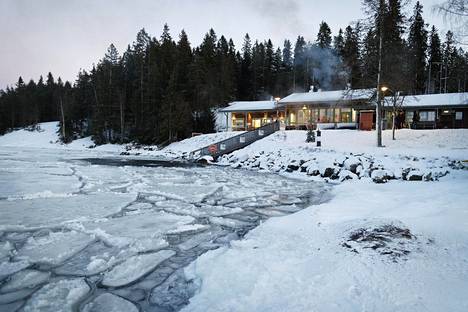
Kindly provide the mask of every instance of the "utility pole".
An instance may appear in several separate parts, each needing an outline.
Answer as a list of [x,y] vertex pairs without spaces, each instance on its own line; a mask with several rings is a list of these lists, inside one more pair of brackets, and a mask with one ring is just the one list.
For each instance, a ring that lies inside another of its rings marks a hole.
[[379,21],[380,19],[379,26],[379,59],[377,79],[377,92],[376,115],[376,121],[377,143],[377,147],[382,147],[382,118],[381,114],[382,110],[381,82],[382,59],[383,31],[383,19],[382,21],[383,10],[382,3],[380,3],[379,11]]

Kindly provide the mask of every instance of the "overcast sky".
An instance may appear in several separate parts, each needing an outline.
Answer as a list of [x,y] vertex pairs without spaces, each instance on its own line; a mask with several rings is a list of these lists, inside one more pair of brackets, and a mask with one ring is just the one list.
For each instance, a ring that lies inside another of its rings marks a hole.
[[[345,28],[349,23],[362,18],[361,0],[189,0],[6,0],[0,0],[0,89],[15,83],[20,75],[27,81],[31,78],[37,81],[38,77],[51,71],[55,77],[60,76],[65,80],[74,81],[79,68],[88,69],[102,57],[110,43],[114,43],[120,53],[133,41],[139,29],[144,28],[153,36],[159,37],[165,22],[169,24],[173,38],[177,38],[181,29],[185,29],[193,46],[198,45],[211,26],[219,36],[222,34],[232,39],[239,48],[247,31],[253,39],[263,40],[270,37],[276,46],[281,45],[285,37],[294,41],[299,34],[310,40],[315,40],[319,24],[323,19],[329,24],[334,35],[340,28]],[[442,0],[421,0],[425,8],[424,16],[427,23],[434,24],[443,31],[447,30],[441,18],[432,13],[431,7]],[[407,10],[411,11],[414,3],[411,3]]]

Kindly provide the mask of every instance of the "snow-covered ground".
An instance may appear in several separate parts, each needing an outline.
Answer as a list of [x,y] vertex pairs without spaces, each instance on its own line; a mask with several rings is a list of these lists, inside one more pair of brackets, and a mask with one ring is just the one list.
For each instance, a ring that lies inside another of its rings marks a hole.
[[[416,182],[412,183],[392,182],[384,185],[366,182],[345,183],[333,188],[335,198],[331,201],[285,217],[272,219],[250,232],[243,240],[203,255],[186,269],[186,273],[197,282],[201,289],[192,299],[184,311],[461,311],[468,311],[468,207],[467,203],[468,175],[466,171],[433,183]],[[351,236],[361,230],[383,229],[389,225],[409,230],[411,234],[398,235],[398,231],[390,231],[389,236],[379,230],[363,239]]]
[[[332,130],[322,132],[322,149],[305,142],[306,131],[279,132],[219,160],[220,167],[147,167],[147,162],[138,163],[138,159],[180,158],[194,150],[238,133],[223,133],[193,137],[164,148],[106,145],[90,149],[91,139],[85,138],[64,146],[57,143],[56,123],[41,124],[43,132],[15,131],[0,138],[0,311],[64,311],[77,308],[83,311],[144,311],[180,309],[187,311],[468,311],[468,171],[463,160],[468,160],[468,130],[397,130],[397,140],[392,142],[390,130],[384,132],[384,148],[375,148],[375,132]],[[323,181],[347,181],[332,187]],[[112,156],[112,162],[101,161]],[[119,156],[123,151],[131,156]],[[252,170],[233,169],[228,166]]]

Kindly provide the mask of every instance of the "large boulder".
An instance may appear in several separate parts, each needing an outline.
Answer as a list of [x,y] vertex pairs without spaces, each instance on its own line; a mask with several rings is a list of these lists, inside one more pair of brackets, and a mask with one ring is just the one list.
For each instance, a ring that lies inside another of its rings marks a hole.
[[384,183],[389,182],[387,181],[395,178],[395,176],[392,171],[381,169],[376,169],[378,170],[373,170],[371,174],[371,179],[372,177],[373,182],[378,183]]

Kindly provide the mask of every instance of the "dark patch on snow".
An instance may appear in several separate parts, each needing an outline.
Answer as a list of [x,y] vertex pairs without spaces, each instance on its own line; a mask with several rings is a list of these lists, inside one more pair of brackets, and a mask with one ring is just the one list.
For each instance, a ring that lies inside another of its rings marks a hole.
[[368,250],[373,250],[379,255],[388,256],[393,261],[397,263],[399,259],[406,260],[408,255],[411,253],[412,248],[411,244],[416,243],[417,238],[408,228],[404,228],[393,224],[383,224],[383,225],[367,228],[359,228],[349,233],[346,241],[342,243],[342,247],[344,247],[355,253],[364,253]]

